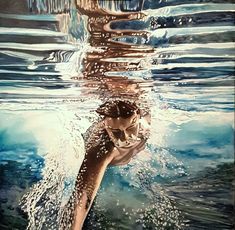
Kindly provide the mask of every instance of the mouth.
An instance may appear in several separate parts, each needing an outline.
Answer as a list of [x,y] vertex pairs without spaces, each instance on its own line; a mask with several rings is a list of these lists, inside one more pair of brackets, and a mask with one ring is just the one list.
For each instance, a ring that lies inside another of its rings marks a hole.
[[121,148],[126,149],[132,147],[135,143],[135,142],[121,143],[123,142],[117,141],[115,145],[119,148]]
[[131,147],[131,145],[126,145],[128,146],[121,146],[117,148],[126,149],[127,149]]

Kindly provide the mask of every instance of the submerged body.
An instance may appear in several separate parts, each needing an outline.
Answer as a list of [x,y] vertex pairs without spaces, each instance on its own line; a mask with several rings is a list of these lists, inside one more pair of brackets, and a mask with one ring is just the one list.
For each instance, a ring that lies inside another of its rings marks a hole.
[[[97,112],[105,116],[102,120],[91,127],[85,134],[86,146],[86,154],[78,175],[73,195],[66,207],[74,209],[71,217],[73,222],[72,229],[78,230],[81,229],[87,215],[98,190],[106,169],[108,166],[123,165],[129,163],[133,156],[145,148],[145,142],[146,144],[149,128],[150,120],[150,116],[148,113],[144,115],[136,106],[131,111],[128,104],[125,112],[127,116],[123,116],[123,114],[118,114],[114,117],[108,116],[99,111]],[[119,101],[119,108],[123,103]],[[111,115],[115,114],[115,111],[111,111]]]

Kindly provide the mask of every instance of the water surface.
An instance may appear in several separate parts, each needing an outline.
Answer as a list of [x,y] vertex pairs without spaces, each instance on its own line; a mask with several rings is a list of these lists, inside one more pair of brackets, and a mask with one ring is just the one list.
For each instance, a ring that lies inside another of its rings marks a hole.
[[[110,98],[137,100],[141,108],[150,108],[152,116],[151,135],[145,151],[137,156],[126,166],[108,168],[99,193],[83,229],[233,229],[234,204],[233,200],[234,150],[234,13],[235,9],[232,1],[174,1],[109,1],[99,0],[99,6],[111,12],[108,16],[98,9],[94,1],[77,1],[79,5],[78,10],[73,2],[68,0],[58,1],[54,0],[6,1],[0,0],[0,188],[0,229],[50,229],[57,229],[58,210],[67,200],[72,190],[75,178],[84,155],[84,146],[82,134],[98,118],[94,111],[99,105]],[[28,216],[23,212],[19,203],[32,186],[34,187],[24,208],[28,210]]]

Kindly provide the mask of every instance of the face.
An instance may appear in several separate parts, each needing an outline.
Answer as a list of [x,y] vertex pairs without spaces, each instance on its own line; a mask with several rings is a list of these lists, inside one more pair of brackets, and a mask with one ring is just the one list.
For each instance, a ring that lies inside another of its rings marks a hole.
[[131,117],[127,118],[120,118],[122,117],[114,118],[106,117],[104,120],[105,128],[110,138],[113,142],[116,147],[123,148],[128,148],[132,146],[136,143],[138,139],[139,127],[139,123],[140,115],[135,112]]

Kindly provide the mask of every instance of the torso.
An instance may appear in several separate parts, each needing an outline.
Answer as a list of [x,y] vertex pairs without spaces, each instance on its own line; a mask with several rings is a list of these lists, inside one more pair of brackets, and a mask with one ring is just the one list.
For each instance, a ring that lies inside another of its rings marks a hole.
[[[145,144],[146,140],[141,139],[140,141],[137,141],[135,145],[130,148],[126,149],[121,148],[119,149],[115,147],[111,153],[112,159],[109,165],[113,166],[124,165],[129,163],[133,157],[134,156],[140,152],[140,151],[144,149]],[[143,147],[139,148],[139,146],[140,145]]]
[[132,158],[133,157],[133,153],[129,153],[128,149],[126,153],[122,153],[122,154],[115,148],[111,154],[113,155],[113,157],[110,163],[108,164],[111,166],[115,166],[128,164]]

